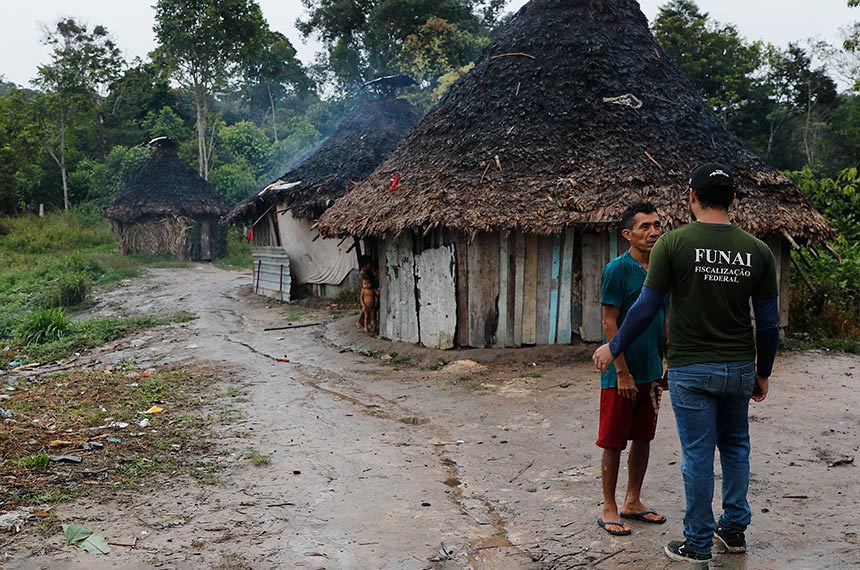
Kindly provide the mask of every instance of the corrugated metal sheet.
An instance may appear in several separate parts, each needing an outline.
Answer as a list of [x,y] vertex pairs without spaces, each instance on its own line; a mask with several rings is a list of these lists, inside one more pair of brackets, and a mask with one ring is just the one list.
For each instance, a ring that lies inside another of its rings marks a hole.
[[251,252],[254,263],[253,285],[255,293],[285,302],[290,302],[290,290],[291,284],[289,256],[281,247],[252,247]]

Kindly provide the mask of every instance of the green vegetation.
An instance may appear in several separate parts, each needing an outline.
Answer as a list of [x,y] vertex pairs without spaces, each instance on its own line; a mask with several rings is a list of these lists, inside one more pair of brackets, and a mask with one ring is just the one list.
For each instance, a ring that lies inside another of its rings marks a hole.
[[0,237],[0,342],[13,348],[12,353],[30,360],[44,361],[61,358],[75,352],[98,346],[143,328],[192,319],[193,315],[183,313],[126,317],[105,317],[82,321],[73,319],[68,312],[87,306],[94,286],[108,286],[137,275],[143,266],[160,266],[165,260],[122,256],[115,251],[115,242],[107,221],[97,212],[79,209],[64,213],[52,213],[43,218],[31,215],[0,220],[0,225],[7,233]]
[[228,238],[227,255],[222,258],[215,261],[214,265],[222,269],[233,270],[245,270],[252,269],[252,260],[250,252],[250,245],[248,241],[237,229],[231,228],[228,232]]
[[48,470],[50,466],[50,456],[45,452],[40,452],[40,453],[33,455],[20,458],[17,462],[17,465],[30,470],[43,472]]
[[793,256],[798,262],[792,269],[791,311],[788,343],[784,343],[785,347],[818,347],[860,352],[860,278],[860,190],[860,179],[856,168],[846,169],[833,178],[817,177],[807,168],[800,172],[788,173],[803,190],[818,210],[826,216],[838,234],[830,249],[818,248],[815,255],[805,251],[793,252]]
[[246,458],[250,461],[252,465],[260,467],[263,466],[267,466],[271,464],[271,454],[261,454],[258,450],[250,449],[246,454]]

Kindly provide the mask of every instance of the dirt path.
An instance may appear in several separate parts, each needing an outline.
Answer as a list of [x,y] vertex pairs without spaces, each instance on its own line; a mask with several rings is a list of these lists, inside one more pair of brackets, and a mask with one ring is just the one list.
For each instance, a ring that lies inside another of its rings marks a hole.
[[[214,426],[222,454],[221,483],[207,487],[184,481],[167,482],[156,494],[129,494],[113,502],[78,501],[57,508],[60,519],[81,522],[119,543],[138,539],[136,549],[118,547],[108,556],[98,557],[64,546],[60,536],[41,541],[26,536],[15,545],[11,568],[202,568],[457,569],[672,568],[660,550],[665,542],[680,535],[683,496],[677,438],[668,398],[664,401],[646,487],[646,499],[670,518],[665,526],[633,524],[634,538],[614,539],[593,524],[599,509],[599,454],[594,445],[598,399],[595,376],[588,363],[518,362],[447,366],[436,370],[394,366],[341,349],[331,340],[348,342],[350,322],[266,333],[262,329],[285,323],[278,310],[245,293],[249,276],[201,265],[186,269],[153,270],[150,276],[104,295],[95,314],[166,312],[186,309],[200,316],[194,322],[137,335],[98,355],[105,363],[132,359],[223,366],[224,382],[247,393],[234,422]],[[748,535],[752,551],[745,557],[716,556],[713,568],[854,568],[860,565],[860,530],[854,510],[860,502],[857,463],[828,468],[829,461],[858,456],[858,357],[809,352],[781,358],[770,398],[752,411],[753,456],[751,493],[754,521]],[[255,467],[242,458],[252,449],[271,456],[271,465]]]

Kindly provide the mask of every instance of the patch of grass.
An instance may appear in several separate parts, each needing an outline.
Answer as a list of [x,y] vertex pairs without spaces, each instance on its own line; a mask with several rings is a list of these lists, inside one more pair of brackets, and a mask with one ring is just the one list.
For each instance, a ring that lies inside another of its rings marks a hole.
[[145,478],[155,473],[172,470],[173,466],[172,462],[163,458],[159,457],[155,459],[141,458],[134,458],[121,463],[118,470],[122,476],[121,480],[124,484],[129,485],[134,484]]
[[301,321],[307,318],[311,313],[308,308],[298,305],[286,305],[282,314],[284,319],[291,322]]
[[27,502],[32,505],[51,504],[65,502],[73,500],[79,496],[79,492],[77,490],[65,487],[55,487],[53,488],[39,493],[32,496],[27,499]]
[[228,230],[227,251],[225,256],[215,261],[214,264],[217,268],[228,270],[249,270],[253,268],[253,263],[250,251],[250,244],[244,237],[240,231],[233,229]]
[[70,334],[74,327],[73,321],[67,317],[62,309],[53,308],[37,309],[28,313],[15,329],[15,341],[24,345],[36,345],[59,341]]
[[72,327],[64,336],[45,342],[34,344],[29,344],[25,349],[30,360],[48,361],[62,358],[76,352],[96,347],[128,335],[133,332],[147,328],[168,324],[185,322],[197,317],[185,311],[171,315],[155,316],[111,317],[97,318],[86,321],[73,323]]
[[215,470],[210,468],[205,468],[203,469],[198,469],[190,471],[189,474],[200,483],[204,485],[216,485],[220,480]]
[[780,340],[779,350],[784,351],[792,351],[815,350],[815,349],[836,351],[856,354],[860,354],[860,340],[853,338],[810,337],[809,337],[786,337]]
[[267,466],[271,464],[271,454],[261,454],[258,450],[252,449],[246,453],[246,457],[252,465],[260,467],[261,466]]
[[542,374],[540,373],[532,372],[534,373],[527,373],[522,375],[521,377],[524,378],[533,378],[537,379],[538,378],[542,378]]
[[44,472],[49,470],[51,461],[49,455],[43,451],[42,452],[32,455],[19,458],[15,463],[19,466],[34,471]]

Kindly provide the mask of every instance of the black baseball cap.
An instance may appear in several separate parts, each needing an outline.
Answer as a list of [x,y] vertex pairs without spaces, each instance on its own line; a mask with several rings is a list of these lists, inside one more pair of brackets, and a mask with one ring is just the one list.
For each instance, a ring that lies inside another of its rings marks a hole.
[[734,180],[731,170],[725,164],[715,163],[704,163],[692,171],[689,186],[698,192],[701,191],[718,190],[723,192],[727,190],[734,192],[735,189]]

